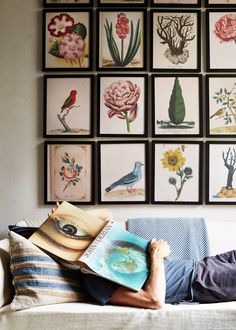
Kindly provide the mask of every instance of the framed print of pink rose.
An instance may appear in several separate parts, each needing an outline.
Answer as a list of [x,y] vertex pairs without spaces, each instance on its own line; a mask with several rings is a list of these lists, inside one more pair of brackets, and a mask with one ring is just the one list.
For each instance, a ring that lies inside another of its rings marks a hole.
[[44,29],[43,40],[43,70],[80,70],[86,70],[90,69],[91,63],[91,39],[90,35],[92,30],[91,23],[91,11],[80,9],[79,11],[71,9],[69,12],[64,12],[57,10],[45,10],[43,14],[43,25]]
[[232,11],[228,9],[229,10],[207,10],[207,27],[208,25],[207,34],[207,67],[209,71],[221,71],[236,72],[236,11]]

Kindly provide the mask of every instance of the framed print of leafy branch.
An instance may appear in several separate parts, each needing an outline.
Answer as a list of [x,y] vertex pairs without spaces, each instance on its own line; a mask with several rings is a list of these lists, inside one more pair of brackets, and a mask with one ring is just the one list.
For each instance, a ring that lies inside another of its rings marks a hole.
[[145,31],[146,27],[146,10],[127,9],[120,11],[109,9],[97,10],[98,31],[99,35],[97,39],[97,70],[104,70],[144,70],[146,66],[146,58],[144,54],[146,47],[145,48],[146,40],[146,35]]

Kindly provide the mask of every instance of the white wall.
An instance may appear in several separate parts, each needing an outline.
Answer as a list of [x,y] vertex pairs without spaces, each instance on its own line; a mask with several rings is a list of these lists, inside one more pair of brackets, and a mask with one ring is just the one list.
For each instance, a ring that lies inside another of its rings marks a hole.
[[[0,208],[1,212],[0,227],[0,238],[7,233],[7,226],[25,218],[34,219],[45,219],[50,207],[43,204],[43,182],[44,170],[42,130],[43,122],[43,86],[41,66],[41,0],[0,0]],[[207,220],[213,253],[228,249],[235,248],[236,219],[235,206],[189,206],[171,205],[167,206],[147,205],[140,205],[128,206],[108,206],[113,212],[115,219],[120,220],[127,218],[146,216],[202,216]]]

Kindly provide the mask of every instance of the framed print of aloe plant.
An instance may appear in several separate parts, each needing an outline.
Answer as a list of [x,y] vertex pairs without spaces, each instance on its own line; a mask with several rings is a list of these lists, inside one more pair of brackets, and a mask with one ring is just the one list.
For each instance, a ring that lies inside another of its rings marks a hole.
[[127,9],[120,11],[107,9],[97,11],[99,28],[99,36],[97,39],[97,70],[104,70],[144,70],[146,66],[146,57],[144,53],[145,52],[146,36],[145,32],[146,22],[146,11],[144,10]]
[[67,70],[72,71],[70,70],[82,71],[91,69],[92,53],[91,41],[92,21],[91,17],[92,13],[92,10],[79,9],[81,10],[70,9],[68,12],[54,9],[43,10],[43,71]]
[[236,10],[232,10],[228,9],[220,10],[206,9],[206,24],[207,30],[206,37],[207,43],[206,41],[207,58],[206,56],[207,71],[218,72],[236,72]]
[[172,6],[191,7],[200,7],[201,5],[201,0],[151,0],[151,2],[152,6],[157,7],[167,7]]
[[98,127],[97,131],[99,136],[133,136],[131,137],[140,136],[147,136],[147,121],[148,115],[147,92],[147,84],[148,76],[143,74],[143,75],[132,74],[126,75],[108,75],[98,75],[98,100],[97,104],[99,105],[98,120],[97,119]]
[[169,71],[170,69],[173,71],[186,71],[199,72],[201,68],[200,67],[200,10],[180,10],[182,11],[173,10],[169,11],[159,9],[161,10],[151,10],[151,32],[152,36],[151,49],[151,70],[156,71]]
[[197,74],[193,75],[188,75],[181,74],[177,75],[152,75],[153,107],[153,136],[164,137],[170,136],[171,137],[176,136],[180,137],[184,136],[193,137],[202,136],[202,76]]
[[45,150],[45,191],[44,198],[45,204],[54,203],[57,201],[65,201],[72,202],[76,204],[94,204],[94,151],[95,146],[93,142],[59,142],[51,141],[44,144]]
[[157,204],[202,204],[202,143],[194,141],[181,141],[177,142],[167,141],[163,141],[159,142],[152,142],[152,153],[154,156],[153,164],[152,195],[152,203]]

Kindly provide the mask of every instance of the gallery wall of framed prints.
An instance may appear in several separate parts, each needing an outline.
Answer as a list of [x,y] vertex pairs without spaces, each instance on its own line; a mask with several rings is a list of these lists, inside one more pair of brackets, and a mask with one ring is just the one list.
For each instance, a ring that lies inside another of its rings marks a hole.
[[43,124],[45,176],[44,203],[48,204],[64,200],[76,204],[190,204],[194,205],[209,204],[236,204],[236,0],[42,0],[42,67],[44,90]]

